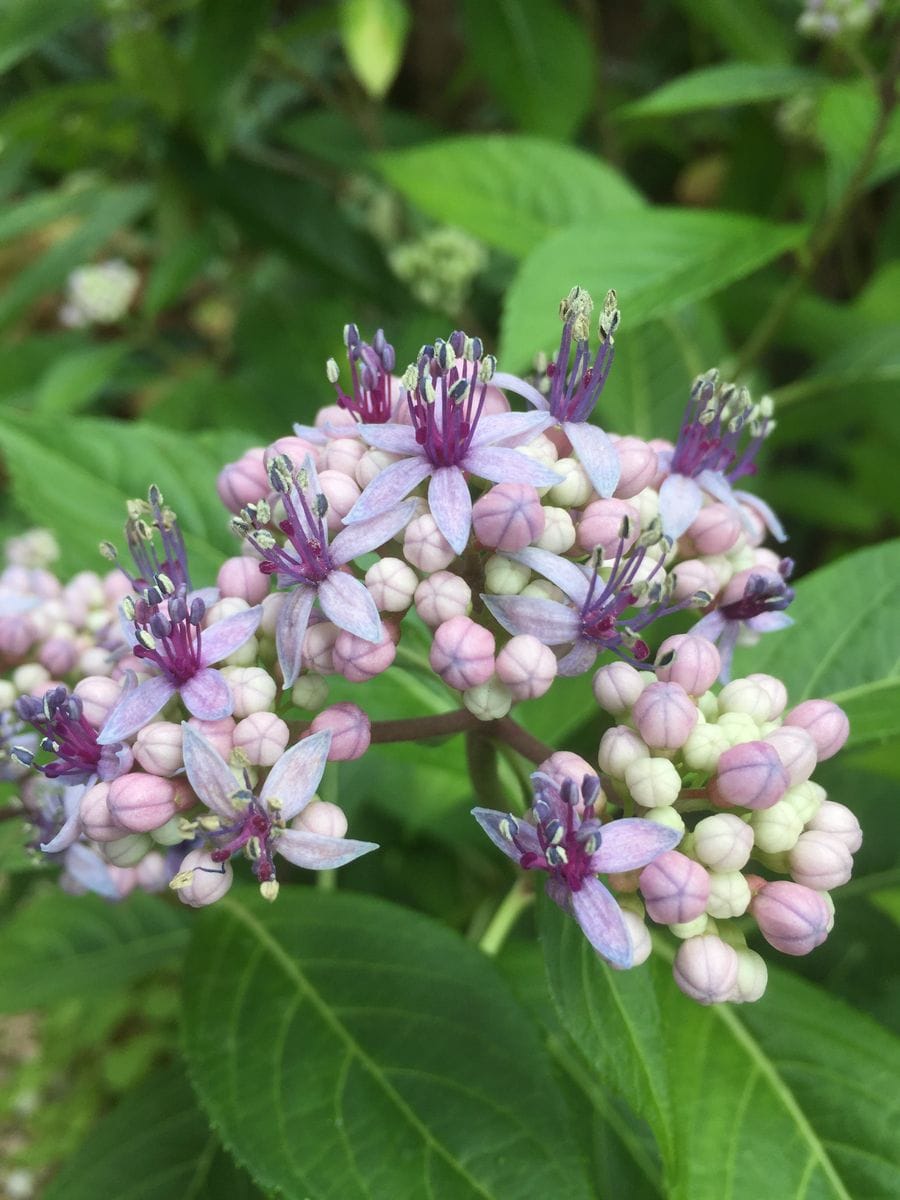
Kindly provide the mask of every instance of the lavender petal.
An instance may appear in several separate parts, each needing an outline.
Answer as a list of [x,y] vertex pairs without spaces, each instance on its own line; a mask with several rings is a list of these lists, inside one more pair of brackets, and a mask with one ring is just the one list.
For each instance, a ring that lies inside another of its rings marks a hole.
[[318,586],[318,598],[321,607],[331,622],[368,642],[377,642],[381,635],[381,622],[375,602],[363,583],[349,574],[337,570],[332,572]]
[[311,870],[326,870],[341,867],[363,855],[379,848],[378,844],[364,841],[313,834],[302,830],[284,829],[275,843],[275,850],[294,865]]
[[299,585],[287,593],[279,609],[276,624],[276,650],[284,681],[283,688],[287,689],[292,687],[301,669],[303,644],[316,589],[306,585]]
[[601,497],[608,498],[612,496],[618,484],[621,471],[620,461],[614,444],[604,430],[586,422],[563,422],[563,428],[581,465],[595,489]]
[[592,877],[587,877],[580,889],[572,893],[572,906],[575,918],[590,943],[600,956],[619,969],[631,968],[633,961],[633,947],[620,908],[611,894],[599,881]]
[[491,384],[505,391],[510,391],[524,399],[536,409],[543,411],[549,411],[549,403],[546,397],[535,387],[523,379],[512,374],[504,372],[495,372],[491,380]]
[[65,858],[65,873],[80,887],[110,900],[120,900],[119,892],[114,883],[110,869],[98,853],[83,843],[75,843],[69,848]]
[[562,481],[562,477],[551,468],[528,457],[507,446],[482,446],[469,449],[463,464],[468,471],[477,476],[495,482],[505,482],[526,483],[536,487],[549,487]]
[[391,464],[382,471],[370,482],[345,518],[345,524],[375,517],[395,507],[406,497],[408,493],[430,475],[433,468],[430,462],[421,454]]
[[417,506],[415,500],[409,500],[375,517],[362,521],[357,521],[341,530],[333,540],[330,548],[332,562],[337,566],[343,565],[362,555],[376,549],[392,538],[409,523],[416,512]]
[[262,618],[262,607],[258,605],[226,617],[201,631],[200,640],[200,660],[203,667],[207,667],[226,657],[242,646],[257,630]]
[[622,818],[603,825],[600,846],[591,859],[591,868],[598,873],[616,873],[634,870],[645,866],[659,855],[674,848],[681,839],[681,832],[641,818]]
[[188,781],[199,799],[213,812],[227,822],[233,822],[236,814],[231,798],[239,791],[239,784],[217,750],[186,721],[181,725],[183,736],[183,758]]
[[211,721],[219,720],[232,714],[234,707],[234,699],[226,680],[218,670],[210,667],[204,667],[178,689],[182,699],[189,712],[198,719]]
[[[542,854],[535,827],[526,821],[512,818],[509,814],[485,808],[477,807],[470,811],[478,823],[496,847],[518,864],[521,860],[523,853],[529,852]],[[516,838],[515,843],[501,831],[507,826]]]
[[738,490],[733,492],[734,499],[753,510],[763,521],[769,531],[776,540],[780,542],[786,541],[788,536],[778,517],[769,505],[759,497],[746,491]]
[[457,554],[462,554],[468,542],[471,530],[472,502],[468,487],[462,472],[458,467],[440,467],[433,472],[428,491],[428,502],[431,513],[438,528],[446,540]]
[[[333,435],[317,427],[304,425],[296,422],[293,426],[294,433],[300,438],[316,446],[324,446],[329,438]],[[345,433],[338,436],[347,436]]]
[[565,593],[580,608],[586,601],[590,584],[589,577],[581,567],[549,551],[534,547],[529,547],[509,557],[542,575]]
[[682,535],[693,522],[700,511],[703,501],[703,494],[700,486],[690,477],[678,474],[671,474],[663,481],[659,493],[659,510],[663,533],[674,540]]
[[512,634],[531,634],[547,645],[552,646],[572,642],[579,636],[581,629],[580,616],[576,611],[555,601],[523,596],[504,596],[482,595],[483,602],[502,627]]
[[323,774],[331,741],[331,732],[326,730],[307,736],[283,754],[271,769],[260,793],[260,801],[270,803],[276,798],[281,804],[281,814],[286,821],[290,821],[306,807],[312,798]]
[[569,652],[558,661],[557,668],[558,674],[564,677],[575,677],[584,673],[591,668],[596,660],[599,649],[597,643],[593,642],[586,638],[579,638]]
[[702,617],[690,630],[692,635],[703,637],[714,642],[720,638],[728,623],[726,618],[719,611],[715,610]]
[[136,687],[125,692],[111,711],[97,738],[99,745],[110,745],[121,741],[135,733],[152,719],[175,694],[176,689],[166,676],[159,675],[145,681]]
[[64,804],[65,820],[63,825],[54,837],[46,843],[40,843],[40,849],[44,852],[50,854],[57,853],[67,849],[76,842],[81,832],[80,803],[81,798],[93,783],[91,779],[87,785],[78,785],[67,787],[64,794]]
[[510,412],[491,414],[480,419],[473,435],[471,443],[473,447],[482,447],[496,443],[501,443],[512,437],[518,437],[531,433],[535,438],[547,425],[547,413],[540,411],[533,411],[528,413]]
[[408,456],[418,455],[420,448],[416,440],[415,431],[411,426],[403,426],[391,424],[362,424],[359,428],[362,439],[370,446],[392,453]]
[[757,632],[765,633],[777,631],[788,627],[794,624],[794,619],[785,612],[775,611],[761,613],[749,619],[745,623],[748,628]]

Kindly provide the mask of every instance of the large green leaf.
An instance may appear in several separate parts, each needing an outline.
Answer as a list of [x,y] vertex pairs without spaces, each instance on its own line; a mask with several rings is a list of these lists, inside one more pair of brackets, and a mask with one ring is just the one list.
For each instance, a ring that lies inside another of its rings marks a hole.
[[575,222],[598,219],[612,213],[642,208],[642,200],[632,186],[611,167],[579,149],[534,137],[500,134],[455,137],[381,154],[376,161],[383,174],[409,200],[433,219],[462,228],[493,246],[517,256],[526,255],[545,235]]
[[620,115],[628,117],[668,116],[708,109],[781,99],[820,82],[820,77],[799,67],[753,63],[731,62],[700,69],[678,77],[621,110]]
[[201,914],[185,980],[185,1033],[191,1077],[203,1103],[226,1145],[264,1187],[277,1187],[286,1200],[418,1200],[422,1197],[541,1200],[558,1188],[560,1163],[565,1163],[566,1196],[576,1198],[591,1196],[550,1070],[533,1025],[519,1008],[492,964],[443,926],[395,906],[359,896],[295,889],[270,907],[255,897],[232,898]]
[[656,209],[611,214],[598,224],[577,224],[546,238],[524,261],[508,292],[502,319],[501,362],[506,371],[526,367],[537,351],[552,349],[559,337],[558,303],[576,283],[600,297],[611,287],[617,289],[624,320],[629,330],[651,319],[679,311],[684,306],[719,290],[800,243],[805,233],[802,226],[777,225],[733,213]]
[[900,539],[854,552],[800,580],[790,612],[796,623],[789,629],[765,636],[757,646],[739,650],[735,660],[735,676],[755,671],[770,672],[785,680],[792,705],[809,698],[829,698],[842,705],[851,720],[851,745],[859,745],[900,733],[900,624],[896,618],[900,601]]
[[0,73],[7,71],[26,55],[39,47],[69,25],[84,21],[101,5],[98,0],[6,0],[0,8]]
[[355,76],[369,94],[379,99],[384,97],[394,80],[402,62],[403,52],[411,20],[406,0],[343,0],[340,11],[340,25],[342,41],[348,61]]
[[95,896],[72,897],[58,890],[39,894],[15,910],[0,932],[0,1012],[22,1011],[74,995],[89,995],[100,988],[116,986],[179,959],[188,941],[183,910],[137,891],[122,904],[112,904]]
[[766,996],[755,1005],[702,1008],[677,990],[667,964],[656,959],[630,972],[615,972],[603,965],[574,922],[548,902],[542,906],[541,927],[548,974],[559,1015],[592,1070],[618,1090],[654,1131],[663,1159],[668,1200],[756,1200],[761,1194],[784,1200],[889,1200],[896,1195],[898,1172],[896,1134],[891,1102],[900,1068],[900,1043],[876,1024],[791,975],[773,972]]
[[155,1073],[132,1092],[91,1130],[87,1138],[42,1193],[44,1200],[93,1200],[100,1195],[117,1200],[253,1200],[263,1196],[244,1172],[234,1165],[211,1132],[181,1069],[173,1066]]

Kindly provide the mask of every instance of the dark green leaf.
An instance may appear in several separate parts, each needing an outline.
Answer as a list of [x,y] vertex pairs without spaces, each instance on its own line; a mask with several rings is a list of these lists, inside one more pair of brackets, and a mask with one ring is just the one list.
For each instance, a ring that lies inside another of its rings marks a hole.
[[732,55],[739,59],[765,63],[784,62],[790,57],[790,42],[794,36],[790,21],[782,10],[776,14],[765,0],[744,0],[738,5],[729,0],[678,0],[679,5],[694,24],[703,30]]
[[21,59],[70,25],[85,21],[100,5],[98,0],[6,0],[0,10],[0,73],[7,71]]
[[630,117],[669,116],[709,109],[775,100],[792,96],[802,89],[820,84],[821,79],[812,72],[797,67],[751,63],[732,62],[696,70],[672,80],[648,95],[620,110],[619,115]]
[[59,358],[42,377],[35,392],[34,411],[41,416],[60,416],[77,412],[87,407],[96,396],[112,379],[119,365],[131,349],[125,340],[111,343],[87,346]]

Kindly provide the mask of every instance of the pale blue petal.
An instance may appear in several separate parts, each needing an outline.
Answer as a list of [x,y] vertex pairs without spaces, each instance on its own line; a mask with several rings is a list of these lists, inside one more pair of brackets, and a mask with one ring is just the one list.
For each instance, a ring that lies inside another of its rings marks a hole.
[[626,818],[615,820],[603,826],[599,848],[591,858],[591,868],[598,873],[617,873],[631,871],[645,866],[659,855],[674,848],[681,839],[681,832],[642,818]]
[[[542,854],[535,827],[526,821],[514,818],[509,814],[485,808],[478,807],[471,810],[472,815],[496,847],[518,864],[524,852]],[[514,827],[516,843],[505,836],[501,831],[501,826]]]
[[281,804],[280,812],[285,821],[290,821],[306,807],[314,795],[323,774],[331,741],[331,730],[325,730],[306,736],[284,753],[272,767],[260,793],[260,800],[265,803],[277,799]]
[[405,456],[416,455],[422,451],[416,440],[415,430],[412,426],[391,424],[362,424],[360,428],[360,435],[367,444],[375,448]]
[[236,814],[231,798],[240,790],[240,785],[216,749],[196,730],[187,721],[181,725],[183,736],[183,757],[186,774],[193,791],[206,806],[227,823],[234,821]]
[[733,491],[734,498],[750,508],[760,516],[769,531],[778,542],[783,542],[787,540],[788,536],[778,517],[767,503],[757,496],[742,490]]
[[472,502],[468,486],[461,470],[457,467],[441,467],[434,471],[428,488],[428,502],[432,517],[443,536],[457,554],[462,554],[468,543],[471,530]]
[[536,487],[549,487],[562,481],[562,476],[551,468],[528,457],[509,447],[503,446],[483,446],[470,449],[466,455],[463,464],[468,471],[477,476],[495,482],[507,482],[526,483]]
[[311,870],[327,870],[341,867],[363,855],[379,848],[377,843],[319,835],[300,830],[284,829],[274,843],[275,850],[294,865]]
[[276,650],[283,677],[283,688],[287,689],[292,687],[301,669],[303,643],[316,590],[311,586],[299,585],[285,595],[278,612],[276,624]]
[[206,721],[215,721],[231,715],[234,709],[234,698],[226,680],[219,670],[209,667],[204,667],[178,689],[184,704],[193,717]]
[[571,444],[577,458],[595,489],[603,497],[608,498],[612,496],[618,484],[621,471],[620,461],[614,444],[604,430],[587,422],[564,422],[562,427]]
[[727,624],[727,620],[717,609],[703,616],[690,630],[691,635],[703,637],[710,641],[716,642],[722,634]]
[[596,660],[600,647],[597,643],[585,638],[579,638],[568,653],[560,659],[557,665],[557,671],[560,676],[567,677],[574,677],[583,674],[591,668]]
[[175,693],[176,687],[164,676],[160,675],[144,681],[136,687],[125,692],[110,713],[97,739],[99,745],[109,745],[122,741],[150,722]]
[[703,501],[702,490],[692,478],[678,474],[671,474],[663,481],[659,493],[659,510],[663,533],[674,540],[680,537],[691,525],[700,511]]
[[508,556],[542,575],[559,588],[580,607],[586,602],[592,573],[586,573],[584,568],[549,551],[533,547]]
[[90,847],[83,843],[76,843],[71,846],[65,856],[65,872],[82,888],[111,900],[118,900],[120,896],[112,878],[109,865]]
[[318,597],[320,605],[331,622],[341,628],[368,642],[377,642],[381,635],[381,621],[374,601],[363,583],[351,575],[338,570],[332,572],[318,586]]
[[483,602],[502,627],[512,634],[531,634],[548,646],[564,644],[574,641],[581,633],[581,619],[576,611],[558,602],[534,597],[481,595]]
[[747,627],[757,632],[774,632],[788,627],[795,623],[793,618],[783,611],[775,611],[762,613],[746,621]]
[[206,667],[218,662],[238,649],[254,635],[260,624],[262,617],[262,607],[258,605],[219,620],[209,627],[200,631],[200,659],[202,666]]
[[407,525],[416,513],[417,507],[415,500],[409,500],[380,515],[365,521],[357,521],[341,530],[334,539],[330,548],[332,562],[336,565],[340,566],[376,549],[392,538]]
[[492,385],[520,396],[533,405],[536,410],[548,411],[549,403],[546,397],[535,387],[523,379],[512,374],[504,372],[495,372],[491,380]]
[[297,423],[293,425],[294,434],[314,445],[320,446],[325,445],[330,435],[323,430],[313,426],[308,426]]
[[511,412],[492,414],[482,417],[477,424],[471,443],[473,447],[482,447],[490,444],[503,442],[512,437],[517,438],[530,433],[535,437],[547,427],[547,413],[540,411],[534,411],[525,413]]
[[413,488],[417,487],[433,470],[431,463],[421,454],[391,464],[382,471],[370,482],[345,518],[345,524],[369,519],[397,506]]
[[571,902],[574,915],[589,942],[601,957],[620,969],[627,969],[633,965],[633,947],[621,910],[610,892],[596,878],[588,877],[584,881],[580,889],[572,892]]

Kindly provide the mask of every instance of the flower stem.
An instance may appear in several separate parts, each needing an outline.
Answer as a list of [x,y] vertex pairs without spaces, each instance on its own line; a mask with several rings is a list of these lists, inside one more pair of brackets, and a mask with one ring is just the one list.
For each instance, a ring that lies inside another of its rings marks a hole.
[[489,957],[495,957],[502,948],[508,936],[522,912],[534,901],[534,894],[525,876],[520,876],[500,904],[478,943],[480,950]]
[[467,766],[475,797],[481,806],[496,808],[502,804],[502,790],[498,773],[497,750],[495,742],[476,729],[467,732],[465,736]]
[[492,723],[492,728],[495,735],[531,762],[538,764],[542,762],[554,753],[554,748],[541,741],[509,717],[505,717]]

